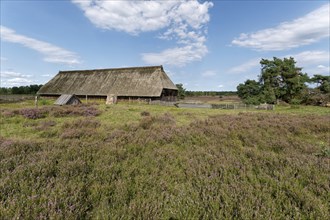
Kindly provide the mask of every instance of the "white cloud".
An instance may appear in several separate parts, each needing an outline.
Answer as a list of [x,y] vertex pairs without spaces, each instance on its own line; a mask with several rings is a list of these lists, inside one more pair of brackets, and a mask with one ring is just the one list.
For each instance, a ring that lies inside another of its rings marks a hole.
[[256,58],[252,59],[244,63],[237,66],[233,67],[228,70],[229,73],[246,73],[251,70],[256,68],[256,67],[260,66],[260,62],[261,58]]
[[[289,54],[284,56],[278,57],[282,59],[285,58],[293,57],[296,62],[296,66],[303,68],[303,72],[307,72],[311,76],[314,74],[330,74],[329,70],[330,60],[330,56],[329,51],[305,51],[295,54]],[[250,73],[251,71],[257,75],[261,67],[260,62],[261,58],[256,58],[248,61],[237,66],[233,67],[228,70],[228,73],[238,74],[243,73]],[[272,57],[265,57],[264,59],[272,60]]]
[[205,45],[206,25],[209,21],[210,17],[208,11],[214,4],[210,2],[206,2],[200,3],[196,0],[170,1],[108,1],[86,0],[73,0],[72,2],[78,6],[83,10],[86,17],[98,28],[109,30],[123,31],[133,35],[137,35],[143,32],[154,31],[161,31],[164,33],[158,35],[159,39],[175,40],[177,46],[172,48],[166,49],[160,52],[150,52],[141,54],[143,62],[154,65],[165,64],[175,66],[183,66],[191,62],[200,60],[206,55],[208,51]]
[[17,43],[34,50],[44,55],[44,61],[54,63],[59,63],[72,65],[81,63],[80,62],[79,57],[73,52],[64,49],[46,42],[41,41],[15,33],[15,31],[9,28],[2,26],[0,26],[1,38],[1,40],[13,43]]
[[329,12],[330,4],[326,4],[321,7],[315,10],[304,16],[289,22],[284,22],[273,28],[264,29],[253,33],[242,33],[239,38],[235,38],[232,42],[232,44],[243,47],[251,48],[262,51],[275,51],[284,50],[310,44],[318,41],[322,39],[330,36],[330,17]]
[[159,2],[153,1],[108,1],[86,0],[73,0],[72,2],[77,5],[83,10],[85,15],[96,27],[104,29],[122,31],[135,35],[141,32],[157,30],[166,27],[171,22],[168,15],[171,10],[177,5],[175,1],[163,1]]
[[45,74],[40,76],[44,77],[51,77],[53,75],[47,74]]
[[32,75],[23,74],[18,72],[12,71],[2,71],[0,72],[1,80],[1,86],[6,87],[20,86],[24,85],[28,85],[36,83],[32,78]]
[[23,78],[21,77],[25,78],[28,78],[32,76],[30,75],[26,75],[18,72],[10,71],[1,71],[0,75],[2,79],[3,78],[13,78],[18,77]]
[[167,49],[159,53],[146,53],[142,54],[142,58],[146,63],[154,65],[161,65],[159,64],[174,66],[182,66],[186,65],[186,64],[197,60],[201,60],[203,56],[207,53],[207,49],[205,45],[195,46],[197,45],[188,45],[186,46]]
[[14,78],[7,80],[8,83],[15,84],[21,84],[34,82],[32,80],[24,78],[16,77],[18,78]]
[[318,64],[316,72],[317,70],[318,74],[324,74],[325,76],[325,74],[329,75],[330,71],[330,66],[319,65]]
[[223,85],[218,85],[218,88],[223,88],[225,86]]
[[84,12],[86,17],[97,27],[104,29],[123,31],[135,35],[141,32],[153,31],[168,27],[173,23],[177,23],[184,22],[196,29],[200,28],[201,26],[209,21],[208,8],[212,7],[213,3],[205,2],[201,4],[197,0],[189,1],[186,0],[182,1],[109,1],[87,0],[72,0],[72,2],[80,7]]
[[286,57],[293,57],[297,63],[297,66],[303,68],[303,72],[307,73],[311,76],[315,74],[321,74],[328,75],[330,74],[329,69],[330,61],[330,56],[329,51],[304,51],[296,54],[283,56]]
[[301,65],[302,67],[310,65],[320,65],[325,62],[329,63],[330,57],[329,51],[305,51],[300,53],[292,55],[287,55],[284,57],[293,57],[297,62],[298,66]]
[[216,71],[210,70],[208,70],[204,72],[201,74],[203,77],[211,77],[216,75],[217,74]]

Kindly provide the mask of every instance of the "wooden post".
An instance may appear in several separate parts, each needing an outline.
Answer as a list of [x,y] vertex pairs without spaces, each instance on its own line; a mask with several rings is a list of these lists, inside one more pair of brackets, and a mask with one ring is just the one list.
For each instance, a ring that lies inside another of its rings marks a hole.
[[35,99],[35,107],[38,108],[38,96],[36,94]]
[[86,93],[86,105],[88,102],[88,95]]

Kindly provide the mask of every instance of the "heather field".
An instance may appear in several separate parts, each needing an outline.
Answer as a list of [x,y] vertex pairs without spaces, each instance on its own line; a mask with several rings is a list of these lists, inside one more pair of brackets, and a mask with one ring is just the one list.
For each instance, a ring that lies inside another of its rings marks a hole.
[[33,100],[16,103],[0,104],[1,123],[0,150],[0,219],[327,219],[330,214],[330,135],[330,109],[322,107],[300,106],[276,106],[276,111],[200,109],[183,109],[153,105],[125,103],[109,106],[102,104],[86,104],[79,106],[52,106],[48,100],[43,100],[38,109],[33,108]]

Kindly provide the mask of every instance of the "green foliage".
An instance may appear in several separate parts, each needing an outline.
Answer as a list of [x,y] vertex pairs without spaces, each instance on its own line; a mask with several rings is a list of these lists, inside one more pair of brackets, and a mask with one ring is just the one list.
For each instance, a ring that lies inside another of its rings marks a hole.
[[49,105],[53,103],[53,100],[50,100],[42,98],[39,100],[39,103],[42,105]]
[[320,153],[316,153],[315,155],[321,157],[325,157],[330,158],[330,145],[329,147],[328,143],[322,142],[323,141],[319,142],[319,144],[321,148],[321,149]]
[[260,79],[260,83],[264,86],[264,90],[272,90],[273,95],[275,96],[276,100],[281,100],[290,103],[292,99],[293,99],[299,96],[303,90],[308,87],[304,84],[309,80],[307,75],[301,72],[302,68],[295,66],[295,61],[293,57],[281,59],[274,57],[273,60],[262,59],[260,63],[262,68]]
[[316,90],[317,89],[318,89],[323,93],[330,93],[330,76],[318,75],[314,75],[311,79],[310,81],[317,84]]
[[311,105],[327,105],[330,101],[330,76],[316,75],[314,75],[310,80],[310,82],[316,84],[316,87],[311,89],[307,90],[302,98],[303,99],[303,103]]
[[180,99],[184,99],[186,94],[185,95],[186,91],[186,90],[183,86],[183,84],[176,84],[176,86],[178,89],[178,98]]
[[261,74],[259,77],[259,81],[258,83],[253,80],[247,80],[244,84],[240,84],[237,88],[239,96],[247,103],[252,99],[249,97],[254,97],[253,101],[258,100],[255,102],[265,102],[273,104],[280,100],[290,103],[292,101],[297,102],[298,99],[302,100],[302,95],[307,88],[305,83],[309,81],[307,74],[301,72],[302,68],[296,67],[296,63],[293,57],[281,59],[274,57],[273,60],[262,59],[260,62],[261,66]]
[[32,94],[36,94],[38,91],[42,86],[43,85],[38,85],[34,84],[36,85],[22,86],[9,88],[1,87],[0,90],[0,94]]
[[0,87],[0,94],[5,95],[12,94],[11,89],[11,88]]
[[247,104],[252,104],[256,105],[261,103],[263,100],[261,94],[261,87],[260,83],[255,81],[256,80],[248,80],[243,84],[239,84],[237,87],[237,93],[240,98]]

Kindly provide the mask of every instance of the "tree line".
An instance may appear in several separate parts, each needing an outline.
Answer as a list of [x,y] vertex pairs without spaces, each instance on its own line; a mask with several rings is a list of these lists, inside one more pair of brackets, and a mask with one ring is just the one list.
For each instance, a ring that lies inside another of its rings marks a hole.
[[184,88],[183,84],[179,83],[181,84],[176,84],[176,86],[178,89],[178,95],[179,99],[183,99],[186,97],[203,96],[217,96],[221,97],[222,96],[237,95],[237,92],[235,91],[188,91]]
[[[307,74],[302,72],[302,68],[296,66],[296,62],[293,57],[281,59],[274,57],[273,60],[263,59],[260,61],[261,67],[261,73],[258,77],[258,81],[249,79],[237,86],[237,95],[247,104],[257,104],[264,103],[275,104],[281,101],[292,104],[323,104],[330,101],[330,76],[316,75],[310,78]],[[312,84],[317,85],[313,88],[309,88],[307,84]]]
[[237,92],[233,91],[186,91],[186,96],[222,96],[237,95]]
[[14,87],[8,88],[4,87],[0,87],[0,94],[4,95],[15,94],[36,94],[42,86],[43,85],[39,85],[35,84],[34,85]]

